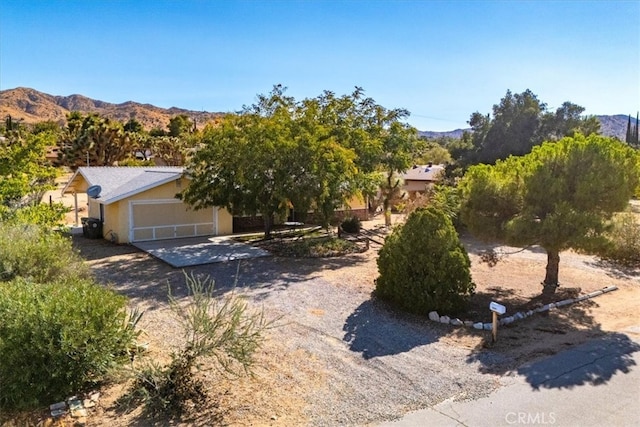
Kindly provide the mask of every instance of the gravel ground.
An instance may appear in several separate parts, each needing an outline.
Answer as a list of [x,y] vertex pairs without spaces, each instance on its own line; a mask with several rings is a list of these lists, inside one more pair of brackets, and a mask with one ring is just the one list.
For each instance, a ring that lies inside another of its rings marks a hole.
[[[367,425],[398,418],[408,411],[428,407],[448,399],[465,400],[483,397],[502,384],[501,376],[531,354],[549,354],[549,347],[568,344],[571,333],[581,341],[600,331],[602,325],[585,316],[585,333],[567,327],[566,318],[546,319],[555,329],[562,328],[562,334],[541,332],[534,321],[528,324],[531,329],[512,330],[502,349],[477,351],[482,336],[464,333],[457,337],[450,327],[395,313],[371,298],[375,269],[376,247],[367,252],[334,259],[290,259],[273,257],[193,267],[185,272],[211,276],[221,293],[228,292],[234,284],[257,307],[262,307],[269,318],[279,318],[278,327],[268,332],[270,344],[262,357],[267,367],[261,371],[259,381],[248,385],[230,385],[227,391],[245,390],[240,395],[230,395],[227,405],[238,404],[237,415],[225,415],[230,425],[304,425],[324,426]],[[78,238],[79,247],[99,279],[130,298],[132,304],[146,310],[141,323],[153,350],[152,357],[160,357],[180,342],[180,332],[167,307],[167,285],[177,297],[186,295],[183,273],[131,247]],[[481,265],[476,267],[474,280],[509,283],[538,276],[544,254],[528,250],[504,263],[502,274]],[[577,274],[575,281],[594,279],[596,288],[620,273],[612,274],[582,256],[567,254],[562,258],[563,272]],[[624,313],[637,313],[637,293],[640,276],[618,277],[616,282],[624,287],[620,296],[630,301]],[[609,311],[611,320],[619,317],[621,306],[608,305],[605,299],[600,313]],[[210,419],[205,416],[196,425],[210,425]],[[264,412],[254,410],[259,404],[268,408]],[[119,420],[115,425],[131,424],[126,420]],[[527,347],[532,341],[542,348]],[[552,338],[562,340],[551,345]],[[518,347],[515,353],[508,346]]]
[[[213,277],[220,292],[227,292],[233,283],[271,318],[279,317],[279,327],[271,330],[271,339],[281,343],[289,354],[307,354],[313,368],[321,370],[322,381],[304,397],[307,403],[304,413],[309,424],[321,426],[360,425],[393,419],[410,410],[433,405],[446,399],[474,399],[486,394],[499,385],[498,377],[479,373],[477,362],[468,362],[469,350],[438,342],[445,329],[438,325],[394,314],[371,299],[370,288],[353,286],[363,277],[342,277],[331,274],[361,263],[370,263],[373,253],[337,259],[301,259],[261,258],[248,261],[214,264],[195,267],[186,271]],[[141,325],[147,332],[146,337],[157,346],[172,347],[180,342],[179,330],[166,305],[167,285],[171,284],[174,295],[185,295],[183,273],[129,247],[82,239],[82,250],[99,279],[130,298],[133,304],[146,310]],[[107,258],[98,257],[106,248],[117,253]]]

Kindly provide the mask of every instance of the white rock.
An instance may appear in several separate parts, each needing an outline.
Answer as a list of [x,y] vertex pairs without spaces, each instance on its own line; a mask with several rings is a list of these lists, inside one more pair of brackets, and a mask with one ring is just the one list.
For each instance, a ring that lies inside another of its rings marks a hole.
[[483,323],[481,322],[476,322],[478,323],[474,323],[473,326],[475,329],[482,330],[483,328]]
[[513,316],[515,320],[520,320],[525,318],[525,316],[522,312],[519,312],[515,313],[514,316]]
[[528,317],[533,315],[534,313],[534,311],[532,310],[530,310],[526,312],[526,316]]
[[429,319],[433,321],[440,321],[440,317],[437,311],[433,311],[428,314]]
[[504,320],[504,324],[507,325],[513,323],[515,320],[513,316],[510,316],[503,319]]
[[451,319],[450,324],[454,326],[459,326],[463,325],[463,323],[460,319],[456,318],[455,319]]
[[450,317],[448,316],[441,316],[439,320],[441,324],[442,323],[445,324],[449,324],[450,322]]
[[468,327],[473,327],[474,323],[473,321],[467,320],[465,322],[464,320],[464,325]]

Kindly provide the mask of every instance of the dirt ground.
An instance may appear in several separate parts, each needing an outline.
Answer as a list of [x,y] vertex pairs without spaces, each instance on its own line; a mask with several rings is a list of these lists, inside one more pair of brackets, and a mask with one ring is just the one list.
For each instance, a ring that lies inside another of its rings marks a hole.
[[[601,262],[594,257],[567,252],[561,254],[560,269],[561,287],[557,290],[556,301],[615,285],[617,290],[598,297],[531,317],[499,329],[499,341],[491,346],[491,351],[508,356],[511,364],[487,365],[486,371],[498,375],[509,374],[521,364],[539,357],[552,354],[606,333],[640,334],[640,269],[623,269]],[[204,370],[203,379],[215,392],[206,408],[194,412],[192,417],[182,420],[183,425],[227,425],[248,426],[309,424],[306,398],[313,391],[326,386],[326,371],[316,356],[301,349],[293,352],[281,341],[282,335],[269,336],[257,356],[257,366],[252,376],[229,379],[212,370]],[[481,261],[481,253],[491,247],[480,243],[468,236],[462,238],[471,258],[473,279],[477,287],[465,320],[490,322],[489,301],[497,301],[507,307],[508,314],[549,302],[540,298],[547,255],[536,249],[521,251],[505,247],[493,247],[497,252],[505,255],[499,263],[492,267]],[[79,239],[81,252],[101,280],[108,282],[118,291],[118,281],[148,275],[155,283],[177,277],[181,273],[130,247]],[[305,273],[313,272],[337,288],[367,295],[373,290],[377,271],[376,262],[378,246],[372,245],[368,252],[348,256],[354,262],[345,262],[336,267],[321,260],[308,260],[302,263]],[[102,426],[148,425],[150,421],[142,416],[140,407],[124,414],[114,403],[125,392],[126,384],[104,385],[98,406],[90,411],[85,425]],[[169,351],[166,341],[178,333],[162,320],[169,315],[162,302],[154,298],[150,283],[149,300],[140,295],[134,302],[150,309],[145,337],[149,344],[148,358],[166,360]],[[480,359],[489,344],[490,332],[435,324],[441,341],[451,346],[468,350],[470,359]],[[70,425],[47,420],[43,411],[38,425]],[[364,226],[372,228],[379,226],[379,221],[364,222]],[[428,321],[418,318],[414,322],[423,323]],[[322,315],[322,309],[318,307],[318,316]],[[165,327],[150,327],[159,323]]]

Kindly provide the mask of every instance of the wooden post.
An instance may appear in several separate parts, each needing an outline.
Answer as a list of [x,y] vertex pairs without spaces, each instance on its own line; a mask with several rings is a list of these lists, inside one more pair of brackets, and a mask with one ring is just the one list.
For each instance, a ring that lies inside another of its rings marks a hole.
[[492,311],[492,343],[496,343],[497,341],[498,318],[498,313],[494,311]]
[[73,192],[74,200],[75,219],[75,226],[77,227],[79,224],[79,220],[78,215],[79,217],[78,210],[78,201],[77,192],[75,191]]

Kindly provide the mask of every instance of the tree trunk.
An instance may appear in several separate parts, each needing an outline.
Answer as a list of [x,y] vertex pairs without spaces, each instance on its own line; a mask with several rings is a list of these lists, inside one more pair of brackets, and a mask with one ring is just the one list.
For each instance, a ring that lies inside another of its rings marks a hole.
[[556,290],[559,285],[558,281],[559,263],[560,259],[558,250],[553,250],[547,249],[547,260],[546,273],[545,278],[543,284],[543,294],[554,294]]

